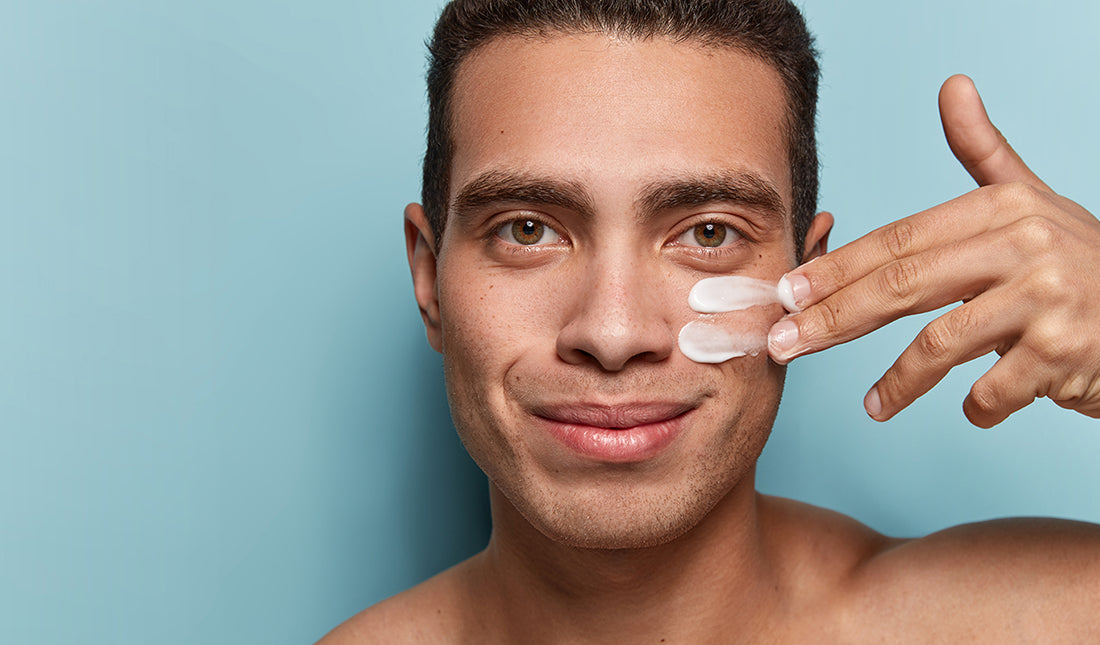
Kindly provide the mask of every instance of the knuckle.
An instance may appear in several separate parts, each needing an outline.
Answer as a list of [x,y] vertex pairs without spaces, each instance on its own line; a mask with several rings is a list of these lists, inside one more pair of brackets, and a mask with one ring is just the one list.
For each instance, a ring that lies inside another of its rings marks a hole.
[[973,333],[974,329],[984,327],[990,319],[990,314],[977,307],[964,305],[960,305],[947,313],[940,322],[946,326],[952,334],[960,337]]
[[998,394],[997,388],[986,379],[981,379],[971,387],[970,398],[974,408],[985,416],[994,416],[999,411],[1001,404],[1001,398]]
[[853,263],[839,256],[827,255],[807,266],[804,270],[806,276],[811,282],[812,292],[819,293],[823,287],[826,292],[831,292],[835,286],[850,284],[857,276],[856,268]]
[[1006,209],[1031,211],[1037,208],[1044,198],[1040,190],[1024,182],[1010,182],[995,186],[993,194],[996,205],[999,209]]
[[927,362],[939,364],[950,359],[954,345],[953,337],[946,323],[942,322],[942,318],[934,321],[925,327],[918,335],[915,340],[916,348]]
[[883,268],[882,277],[882,287],[891,298],[907,302],[911,299],[920,274],[920,269],[917,263],[910,259],[901,259],[887,265]]
[[1008,235],[1011,242],[1019,254],[1029,256],[1044,254],[1054,251],[1058,244],[1059,232],[1057,225],[1044,217],[1036,215],[1028,215],[1014,222],[1008,229]]
[[1092,399],[1096,394],[1094,381],[1083,374],[1074,374],[1059,384],[1048,396],[1060,406],[1073,409]]
[[905,220],[900,220],[887,225],[882,232],[882,242],[887,251],[890,256],[896,259],[904,257],[910,253],[912,248],[914,233],[912,224]]
[[1043,322],[1032,326],[1027,335],[1027,347],[1040,364],[1053,365],[1061,365],[1064,360],[1075,355],[1084,348],[1078,346],[1074,339],[1075,335],[1067,333],[1065,326],[1057,322]]
[[1075,286],[1071,277],[1059,267],[1049,266],[1044,266],[1029,273],[1027,278],[1028,292],[1036,301],[1044,302],[1047,308],[1066,304],[1073,301],[1077,295]]
[[938,326],[942,328],[942,335],[961,342],[973,334],[975,329],[984,329],[989,323],[991,316],[988,311],[963,304],[955,308],[940,318],[933,321],[929,326]]

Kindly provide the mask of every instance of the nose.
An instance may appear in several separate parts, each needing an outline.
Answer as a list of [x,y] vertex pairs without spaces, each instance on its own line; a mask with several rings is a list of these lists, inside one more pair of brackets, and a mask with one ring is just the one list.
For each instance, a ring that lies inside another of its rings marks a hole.
[[572,307],[557,338],[557,353],[565,361],[572,364],[594,363],[605,371],[618,372],[634,362],[659,362],[669,357],[675,346],[675,334],[671,327],[665,284],[667,278],[655,267],[647,267],[639,258],[621,257],[591,262],[580,279],[571,288],[576,292]]

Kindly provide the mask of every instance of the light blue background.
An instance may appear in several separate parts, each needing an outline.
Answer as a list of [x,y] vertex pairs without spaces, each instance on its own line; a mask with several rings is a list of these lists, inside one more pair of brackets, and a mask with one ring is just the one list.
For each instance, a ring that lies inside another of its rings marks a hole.
[[[454,438],[442,392],[439,358],[427,347],[409,287],[401,233],[401,208],[417,196],[424,126],[423,47],[438,3],[243,1],[0,1],[0,643],[301,643],[313,641],[344,618],[476,551],[488,536],[484,481]],[[1098,7],[1082,0],[1043,10],[1022,2],[805,2],[822,54],[824,73],[821,108],[822,204],[838,216],[834,245],[971,188],[943,142],[934,101],[940,81],[958,70],[974,76],[997,123],[1041,177],[1094,211],[1100,206],[1093,153],[1100,145],[1095,122]],[[875,425],[861,412],[862,395],[928,318],[922,317],[793,365],[781,417],[759,468],[761,489],[837,508],[892,534],[913,534],[1000,515],[1038,514],[1100,520],[1097,423],[1042,401],[991,432],[968,426],[959,403],[989,359],[965,366],[893,422]]]

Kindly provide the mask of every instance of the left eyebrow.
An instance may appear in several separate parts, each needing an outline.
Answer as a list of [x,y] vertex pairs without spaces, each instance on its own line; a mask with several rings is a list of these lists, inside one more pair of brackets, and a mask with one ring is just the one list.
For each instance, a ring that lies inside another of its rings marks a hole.
[[636,201],[635,210],[640,218],[649,219],[659,212],[677,208],[694,207],[719,202],[732,203],[752,208],[777,224],[782,224],[787,217],[784,202],[774,184],[754,172],[742,171],[725,171],[715,174],[678,178],[653,182],[646,186]]

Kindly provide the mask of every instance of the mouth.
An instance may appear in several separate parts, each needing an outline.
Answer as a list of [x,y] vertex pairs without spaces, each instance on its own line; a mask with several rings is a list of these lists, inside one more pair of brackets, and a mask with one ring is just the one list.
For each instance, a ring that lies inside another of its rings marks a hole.
[[584,403],[547,405],[533,410],[534,416],[548,433],[572,452],[590,460],[608,463],[630,463],[641,462],[657,456],[671,445],[686,425],[687,418],[697,406],[693,403],[673,402],[635,402],[618,405],[604,405]]

